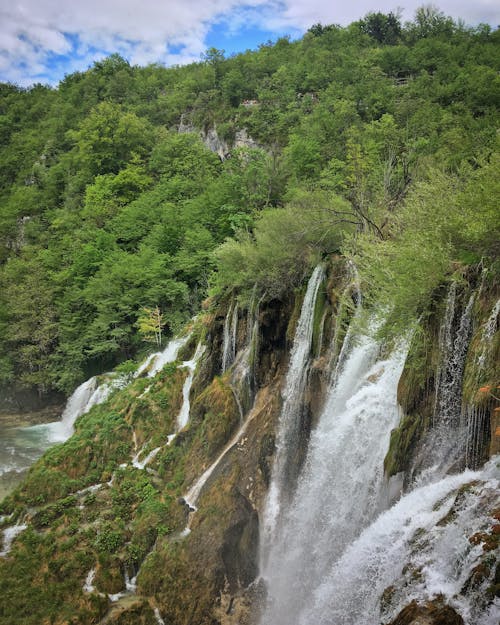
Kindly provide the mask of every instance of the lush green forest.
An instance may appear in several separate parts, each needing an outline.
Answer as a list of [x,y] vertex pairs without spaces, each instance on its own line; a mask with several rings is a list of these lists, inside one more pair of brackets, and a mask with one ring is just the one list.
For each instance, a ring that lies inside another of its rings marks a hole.
[[[448,276],[481,261],[499,271],[498,106],[500,99],[500,34],[486,25],[470,28],[430,8],[421,8],[411,23],[402,24],[396,15],[373,13],[347,27],[315,25],[298,42],[283,38],[227,59],[222,50],[210,49],[199,63],[181,67],[134,67],[115,54],[84,72],[69,75],[55,88],[37,85],[25,90],[9,84],[0,84],[0,380],[69,392],[84,378],[144,353],[151,338],[152,310],[166,337],[197,311],[206,296],[218,297],[238,288],[243,300],[255,287],[266,298],[279,298],[284,290],[300,284],[313,263],[326,254],[343,253],[357,260],[367,295],[391,304],[390,328],[399,328],[420,314],[430,292]],[[224,160],[204,145],[216,136],[219,146],[230,146]]]

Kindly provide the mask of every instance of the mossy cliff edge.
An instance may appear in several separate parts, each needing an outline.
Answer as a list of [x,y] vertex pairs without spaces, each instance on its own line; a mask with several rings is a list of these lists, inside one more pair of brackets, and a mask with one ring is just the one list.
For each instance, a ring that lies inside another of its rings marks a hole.
[[[25,525],[6,556],[0,558],[1,594],[0,625],[24,625],[157,624],[159,615],[168,625],[255,625],[265,590],[258,582],[259,524],[272,469],[277,424],[282,404],[281,395],[291,347],[306,286],[277,299],[263,300],[236,309],[235,360],[225,372],[221,369],[225,325],[236,300],[206,302],[206,311],[194,322],[189,339],[176,362],[167,365],[155,378],[139,377],[78,420],[75,433],[65,444],[52,448],[30,471],[25,482],[1,504],[0,528]],[[431,420],[440,325],[446,309],[447,288],[444,284],[415,334],[399,388],[399,398],[404,414],[399,428],[393,432],[385,465],[388,476],[410,470]],[[310,431],[320,412],[328,383],[328,372],[340,349],[357,297],[353,277],[341,258],[331,258],[316,301],[309,373],[301,424],[301,444],[294,460],[296,476],[303,461]],[[499,331],[490,322],[487,346],[483,336],[499,293],[498,285],[478,272],[463,276],[457,287],[457,318],[474,292],[471,333],[463,379],[463,403],[483,409],[489,416],[497,414],[491,391],[498,377]],[[181,362],[192,357],[200,341],[206,348],[198,362],[190,394],[190,422],[167,444],[168,436],[176,431],[188,370]],[[488,421],[484,426],[475,462],[479,465],[488,457],[496,423]],[[196,500],[196,511],[190,510],[184,498],[211,466],[211,471]],[[153,450],[157,452],[143,469],[130,461],[138,454],[142,460]]]
[[[281,389],[305,289],[300,288],[278,300],[262,301],[237,311],[236,360],[229,370],[221,372],[225,317],[235,301],[207,302],[207,309],[193,325],[191,337],[175,362],[167,365],[155,378],[140,377],[77,420],[73,437],[52,449],[32,467],[24,483],[1,503],[1,528],[22,524],[28,527],[16,538],[9,553],[0,559],[1,596],[0,623],[7,625],[119,623],[156,623],[155,608],[167,624],[251,623],[258,566],[259,519],[270,478],[276,427],[282,401]],[[334,259],[319,292],[314,317],[312,364],[302,426],[302,452],[306,448],[310,427],[320,409],[332,344],[341,342],[350,312],[340,298],[350,280],[342,259]],[[189,424],[167,445],[168,436],[176,431],[176,420],[183,402],[183,388],[188,372],[181,362],[192,357],[199,341],[205,346],[191,386]],[[193,514],[182,498],[216,459],[222,456],[200,493]],[[158,447],[156,454],[143,469],[130,461],[140,452],[141,460]],[[295,460],[298,471],[304,455],[300,452]]]

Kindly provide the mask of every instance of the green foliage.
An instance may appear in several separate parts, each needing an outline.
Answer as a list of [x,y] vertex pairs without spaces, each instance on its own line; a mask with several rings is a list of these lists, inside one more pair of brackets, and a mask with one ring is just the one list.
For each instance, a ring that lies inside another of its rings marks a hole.
[[235,240],[228,240],[217,251],[218,263],[218,271],[215,284],[217,288],[229,290],[235,288],[244,292],[248,298],[256,284],[259,293],[270,299],[281,296],[284,292],[299,285],[324,253],[333,252],[338,249],[346,226],[337,222],[332,214],[335,207],[348,208],[340,199],[324,193],[296,192],[295,199],[285,208],[266,210],[261,212],[252,233],[240,232]]
[[415,185],[397,214],[392,217],[389,227],[390,237],[383,241],[378,240],[371,236],[358,238],[356,260],[363,276],[367,299],[378,303],[382,308],[385,319],[384,329],[392,336],[400,335],[416,321],[418,316],[425,314],[432,302],[432,292],[464,263],[476,263],[482,258],[490,262],[498,256],[498,237],[500,233],[500,222],[494,198],[498,193],[498,155],[496,154],[474,170],[466,166],[459,175],[446,174],[434,168],[429,172],[428,179]]
[[[222,50],[209,49],[200,63],[174,68],[132,66],[117,54],[96,63],[88,71],[67,76],[56,90],[38,85],[27,90],[0,84],[0,378],[36,386],[41,392],[56,388],[68,392],[87,376],[137,356],[143,347],[137,322],[144,307],[161,307],[167,335],[198,310],[211,282],[220,291],[237,287],[249,291],[256,280],[270,296],[300,283],[316,257],[344,246],[390,262],[402,242],[399,265],[402,274],[418,274],[423,259],[436,266],[428,277],[436,285],[450,260],[470,263],[498,253],[492,170],[499,165],[495,155],[500,91],[498,31],[482,25],[471,29],[428,6],[418,9],[413,21],[403,25],[397,13],[372,12],[348,27],[316,24],[297,42],[285,36],[254,51],[227,57]],[[453,208],[454,224],[442,216],[444,202],[433,216],[417,209],[418,218],[437,225],[437,232],[412,232],[404,202],[415,202],[411,189],[442,173],[472,180],[459,198],[462,216]],[[232,155],[223,162],[203,144],[201,137],[216,130]],[[416,293],[409,292],[408,310],[417,310],[425,291],[425,274],[415,279]],[[370,243],[347,244],[345,239],[361,232]],[[376,272],[377,262],[365,275],[369,283]],[[216,252],[217,247],[230,237],[236,238]]]

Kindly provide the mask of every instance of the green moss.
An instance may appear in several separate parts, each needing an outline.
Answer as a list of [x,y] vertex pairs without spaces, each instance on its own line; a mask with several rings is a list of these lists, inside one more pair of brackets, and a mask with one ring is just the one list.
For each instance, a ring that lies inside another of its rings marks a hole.
[[384,460],[384,468],[385,472],[388,477],[395,475],[400,472],[408,469],[412,456],[412,451],[416,443],[427,426],[427,420],[423,417],[419,415],[405,415],[401,421],[400,425],[391,432],[389,449]]

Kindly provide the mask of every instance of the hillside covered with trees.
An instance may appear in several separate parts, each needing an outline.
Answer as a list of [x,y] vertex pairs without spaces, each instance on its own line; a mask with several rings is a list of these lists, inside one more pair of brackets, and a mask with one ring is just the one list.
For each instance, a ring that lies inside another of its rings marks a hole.
[[468,27],[431,8],[421,8],[412,22],[403,25],[395,14],[373,13],[347,27],[315,24],[298,42],[283,38],[227,59],[222,50],[210,49],[199,63],[181,67],[134,67],[115,54],[84,72],[69,75],[55,88],[37,85],[25,90],[9,84],[0,85],[0,382],[36,387],[41,393],[57,390],[67,393],[89,376],[144,354],[158,327],[169,336],[200,309],[203,299],[236,291],[248,302],[254,289],[268,302],[300,284],[315,262],[326,254],[340,253],[356,260],[366,295],[392,304],[386,332],[395,332],[426,312],[430,293],[446,276],[482,261],[497,273],[500,232],[498,205],[498,104],[500,100],[500,34],[486,25]]

